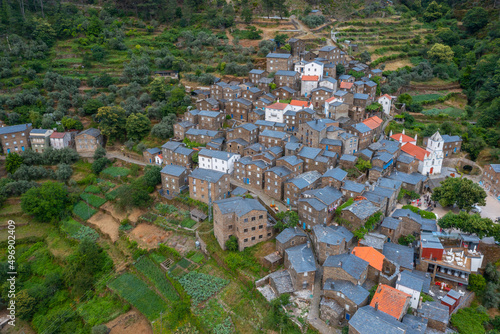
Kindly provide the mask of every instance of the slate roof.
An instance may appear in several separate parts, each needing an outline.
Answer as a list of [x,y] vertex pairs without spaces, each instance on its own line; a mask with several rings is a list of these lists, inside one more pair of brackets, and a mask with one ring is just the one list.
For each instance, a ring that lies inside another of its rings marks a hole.
[[290,265],[297,273],[300,273],[316,271],[316,265],[315,260],[312,249],[310,246],[308,248],[307,244],[303,244],[293,247],[289,248],[285,250],[286,254],[287,254]]
[[358,123],[351,126],[361,133],[365,133],[371,131],[371,130],[366,124],[362,123]]
[[214,118],[219,116],[222,114],[219,112],[215,111],[201,110],[198,115],[200,116],[204,116]]
[[291,227],[284,229],[280,234],[276,236],[276,240],[282,244],[287,242],[296,236],[301,236],[306,237],[306,235],[302,230],[302,229],[295,227]]
[[46,134],[48,132],[52,130],[47,129],[32,129],[30,132],[30,134]]
[[355,162],[357,159],[357,157],[353,155],[347,154],[343,154],[340,158],[340,160],[352,162]]
[[374,153],[370,150],[368,149],[364,149],[357,152],[360,154],[362,154],[371,160],[371,157],[372,159]]
[[323,226],[322,224],[318,224],[314,226],[313,227],[313,232],[316,237],[318,243],[324,243],[328,245],[339,245],[345,238],[345,236],[341,233],[334,229],[329,226]]
[[393,159],[393,156],[390,154],[386,152],[377,152],[374,158],[372,159],[377,160],[381,160],[383,163],[387,163]]
[[369,264],[368,262],[349,253],[343,253],[345,254],[333,255],[329,256],[326,260],[322,266],[327,267],[341,268],[347,273],[357,280],[361,279],[361,276],[368,266]]
[[270,53],[265,57],[268,58],[278,58],[287,59],[291,57],[291,54],[272,53]]
[[226,173],[221,172],[213,170],[197,168],[189,175],[192,177],[196,179],[200,179],[213,183],[218,182]]
[[442,135],[442,139],[443,139],[445,143],[456,142],[462,141],[461,137],[460,136],[456,136]]
[[359,334],[406,334],[407,326],[381,311],[377,311],[371,306],[367,305],[358,309],[358,310],[351,319],[349,323]]
[[297,142],[298,143],[294,143],[288,142],[289,143],[285,144],[285,148],[286,150],[290,150],[294,151],[301,148],[299,147],[302,147],[302,144]]
[[360,201],[356,201],[352,204],[349,206],[341,210],[344,211],[349,211],[355,215],[357,217],[362,220],[366,219],[374,214],[378,211],[379,211],[379,208],[372,204],[370,201],[366,200],[362,200]]
[[351,77],[351,75],[343,74],[345,75],[340,75],[339,78],[339,80],[349,80]]
[[407,327],[408,328],[406,334],[424,334],[426,331],[428,320],[420,317],[415,316],[411,314],[406,314],[408,315],[405,315],[402,321]]
[[260,133],[260,136],[275,138],[283,140],[284,139],[287,137],[287,133],[279,131],[277,131],[266,129]]
[[323,290],[327,290],[331,291],[340,292],[346,296],[350,300],[359,306],[362,303],[368,299],[370,292],[364,288],[360,285],[356,285],[349,281],[339,280],[327,279],[323,287]]
[[448,325],[449,319],[449,309],[447,306],[443,305],[438,301],[432,302],[426,302],[422,304],[421,308],[417,310],[418,314],[425,318],[443,323]]
[[500,173],[500,164],[490,164],[491,168],[496,172],[494,173]]
[[335,92],[334,95],[334,96],[339,97],[343,97],[343,96],[348,94],[348,92],[346,91],[339,90]]
[[164,148],[168,150],[172,150],[172,151],[179,147],[179,146],[183,145],[183,144],[179,142],[169,141],[162,145],[162,148]]
[[246,194],[247,192],[248,194],[248,190],[242,187],[238,187],[236,188],[231,192],[231,196],[242,196]]
[[403,172],[395,171],[388,176],[388,178],[398,180],[405,183],[415,185],[419,183],[421,181],[425,181],[426,177],[418,173],[416,173],[408,174]]
[[331,139],[327,138],[323,138],[320,142],[320,144],[332,146],[342,146],[342,141],[340,140]]
[[293,166],[300,164],[304,162],[303,160],[298,158],[297,156],[293,155],[288,155],[290,156],[285,156],[278,159],[284,161]]
[[384,246],[383,253],[387,259],[400,265],[401,267],[412,270],[414,266],[414,251],[413,247],[404,246],[392,243],[385,243]]
[[283,151],[283,149],[279,146],[272,146],[274,147],[270,147],[267,151],[275,155],[278,155],[282,153]]
[[262,74],[266,71],[263,70],[253,69],[248,73],[253,74]]
[[295,94],[297,91],[287,86],[280,86],[282,87],[278,87],[290,93],[291,94]]
[[368,94],[356,93],[354,95],[354,99],[359,99],[366,100],[370,97],[369,96]]
[[[331,77],[323,77],[322,81],[327,81],[332,83],[336,83],[338,81],[335,78]],[[328,64],[324,66],[327,67],[331,67],[329,66],[335,67],[334,65]]]
[[24,124],[9,126],[1,127],[0,130],[0,135],[10,134],[13,133],[18,132],[25,131],[29,128],[27,127],[31,127],[33,125],[30,123],[26,123],[28,124]]
[[322,177],[330,177],[336,180],[342,181],[347,177],[348,173],[345,171],[337,167],[328,170],[324,173]]
[[151,149],[147,149],[146,151],[151,154],[153,155],[156,154],[161,153],[161,149],[159,148],[149,148]]
[[177,124],[179,125],[184,128],[190,127],[195,125],[192,122],[188,121],[183,121],[178,123]]
[[344,185],[340,188],[346,190],[360,193],[364,191],[365,187],[363,184],[360,184],[356,182],[348,180],[345,180]]
[[166,165],[161,171],[162,174],[164,174],[178,177],[179,176],[187,170],[185,167],[176,165]]
[[444,249],[444,248],[439,239],[439,238],[432,233],[424,232],[423,233],[422,231],[420,240],[421,244],[421,248],[423,248]]
[[219,208],[222,214],[234,213],[240,217],[248,213],[253,210],[264,211],[268,212],[263,205],[256,199],[247,198],[241,197],[233,197],[220,200],[214,202]]
[[252,104],[252,102],[243,98],[238,98],[234,101],[240,103],[244,105],[251,106]]
[[314,159],[321,153],[322,149],[318,148],[309,147],[307,146],[303,146],[301,150],[299,151],[297,155],[304,158],[309,159]]
[[339,233],[343,235],[346,241],[346,243],[350,243],[354,236],[353,233],[343,226],[338,226],[332,225],[329,227],[335,230]]
[[425,272],[414,269],[411,273],[413,276],[423,281],[422,292],[426,293],[428,294],[430,289],[431,279],[430,274]]
[[324,52],[329,52],[334,50],[338,47],[332,46],[326,45],[328,46],[325,46],[318,50]]
[[299,73],[295,71],[292,71],[280,70],[275,73],[275,76],[289,76],[293,77]]
[[287,181],[293,184],[299,189],[303,189],[315,182],[315,181],[321,177],[320,173],[314,170],[315,171],[311,171],[301,174],[294,178]]
[[254,109],[251,111],[249,112],[254,112],[260,115],[264,115],[265,113],[265,111],[261,109]]
[[78,136],[83,134],[87,134],[92,136],[94,137],[98,137],[101,133],[102,132],[98,129],[94,128],[90,128],[88,129],[83,131],[78,134]]
[[384,227],[389,229],[396,230],[400,223],[400,220],[395,218],[389,217],[385,217],[383,221],[382,222],[381,227]]
[[206,149],[204,148],[199,151],[199,156],[206,156],[208,157],[222,160],[227,161],[233,157],[235,156],[239,156],[239,154],[230,153],[230,152],[212,150]]
[[218,131],[209,130],[203,129],[199,129],[191,128],[186,131],[186,134],[193,135],[205,135],[211,137],[215,137],[218,133]]
[[412,274],[410,271],[404,270],[399,274],[396,284],[398,284],[416,291],[421,292],[423,287],[424,282],[420,279]]
[[406,153],[402,152],[399,157],[398,156],[397,162],[401,162],[407,164],[408,164],[412,163],[415,159],[414,157]]
[[370,150],[375,151],[381,150],[386,151],[392,154],[396,153],[399,149],[400,143],[396,141],[388,140],[384,139],[377,142],[370,144],[369,147]]
[[266,171],[266,172],[270,172],[275,174],[281,177],[284,176],[291,174],[291,171],[287,168],[283,166],[275,166]]

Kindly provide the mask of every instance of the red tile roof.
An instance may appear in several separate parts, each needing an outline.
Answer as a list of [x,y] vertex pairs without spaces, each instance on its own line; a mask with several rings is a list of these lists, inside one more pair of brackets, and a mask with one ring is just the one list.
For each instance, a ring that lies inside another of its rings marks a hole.
[[276,109],[282,110],[284,109],[289,105],[285,103],[281,103],[277,102],[279,103],[275,103],[268,106],[265,108]]
[[302,76],[302,81],[318,81],[319,79],[319,77],[317,76],[304,76],[306,75]]
[[425,157],[426,154],[431,155],[429,154],[431,153],[426,150],[411,143],[407,143],[402,146],[401,150],[406,153],[407,153],[412,156],[421,161],[423,161]]
[[350,82],[343,81],[342,83],[341,81],[340,88],[343,89],[351,89],[354,83]]
[[402,140],[402,143],[413,142],[415,141],[415,139],[405,134],[399,133],[398,134],[394,134],[389,138],[395,139],[393,140],[399,141],[401,137]]
[[62,132],[53,132],[50,137],[51,138],[64,138],[64,137],[66,133]]
[[291,99],[290,105],[302,107],[305,107],[309,105],[309,102],[308,101],[292,100]]
[[383,261],[385,257],[383,254],[376,250],[372,247],[364,247],[358,246],[353,249],[352,254],[368,262],[369,262],[370,266],[380,271],[382,271],[383,265]]
[[326,100],[324,100],[328,103],[335,100],[337,98],[334,96]]
[[378,310],[390,315],[399,320],[405,311],[405,307],[408,300],[412,297],[408,294],[391,287],[387,285],[380,284],[377,289],[372,299],[370,306],[375,307],[375,304],[378,303]]
[[383,121],[379,117],[375,116],[374,116],[367,119],[362,122],[363,123],[371,129],[373,130],[381,125]]
[[386,94],[383,95],[378,98],[377,99],[377,100],[383,97],[386,97],[390,100],[392,100],[392,97],[390,95]]

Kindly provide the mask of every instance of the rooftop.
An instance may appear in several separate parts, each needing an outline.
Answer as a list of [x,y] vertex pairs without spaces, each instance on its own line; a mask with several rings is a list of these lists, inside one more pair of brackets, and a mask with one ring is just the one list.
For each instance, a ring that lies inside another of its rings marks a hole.
[[370,303],[370,306],[375,307],[378,303],[378,310],[390,315],[399,320],[405,309],[409,300],[411,299],[411,295],[403,292],[384,284],[379,284],[379,285]]
[[344,211],[349,211],[355,215],[357,217],[362,220],[364,220],[368,218],[374,214],[379,211],[379,208],[374,205],[369,201],[365,200],[359,200],[361,201],[356,201],[352,204],[349,206],[341,210]]
[[313,232],[316,237],[318,242],[327,244],[328,245],[337,245],[341,244],[345,237],[343,234],[334,229],[329,226],[323,226],[322,224],[318,224],[313,226]]
[[298,72],[294,71],[290,71],[280,70],[275,73],[275,76],[292,76],[292,77],[298,74]]
[[288,182],[293,183],[297,188],[302,189],[306,188],[307,187],[312,184],[321,177],[320,173],[314,170],[315,171],[311,171],[303,173],[292,179],[287,181]]
[[308,244],[302,244],[285,250],[286,254],[288,255],[288,259],[292,268],[298,273],[311,272],[316,271],[316,265],[313,252],[311,248]]
[[337,167],[328,170],[324,173],[322,177],[330,177],[336,180],[341,181],[342,181],[347,177],[348,173],[345,171]]
[[401,150],[406,153],[412,156],[421,161],[423,161],[426,155],[430,155],[430,152],[420,147],[408,142],[402,146]]
[[3,135],[18,132],[25,131],[29,128],[27,127],[31,127],[33,125],[30,123],[26,124],[23,124],[10,126],[0,127],[0,135]]
[[402,267],[408,269],[413,270],[414,264],[414,251],[413,247],[404,246],[392,243],[385,243],[384,245],[383,252],[384,256],[389,260],[400,265]]
[[289,105],[285,103],[281,103],[277,102],[278,103],[275,103],[265,107],[266,108],[272,109],[283,110]]
[[216,204],[220,210],[222,214],[226,214],[233,213],[240,217],[254,210],[263,211],[267,211],[263,205],[256,199],[247,198],[243,197],[232,197],[221,200],[215,201],[214,204]]
[[179,176],[187,170],[185,167],[176,165],[166,165],[161,171],[162,175],[163,174],[174,176]]
[[368,305],[358,309],[358,310],[348,323],[360,334],[403,334],[407,333],[407,325],[404,324],[383,312],[375,310],[372,306]]
[[402,272],[398,274],[398,279],[396,283],[397,285],[401,285],[416,291],[421,292],[423,288],[424,283],[423,279],[421,279],[418,277],[414,275],[409,271],[407,270],[403,270]]
[[306,237],[306,234],[300,228],[296,227],[291,227],[284,229],[280,234],[276,236],[276,240],[281,243],[285,243],[297,236]]
[[213,183],[218,182],[224,175],[228,175],[225,173],[207,169],[196,168],[193,171],[190,175],[190,177],[192,177],[196,179],[200,179],[209,182]]
[[393,134],[390,138],[394,139],[395,141],[399,141],[403,143],[411,142],[415,142],[416,141],[415,138],[413,138],[407,135],[402,133],[397,133],[399,134]]
[[383,265],[383,261],[385,257],[385,256],[378,251],[372,247],[362,247],[358,246],[353,249],[352,254],[368,262],[370,266],[380,271],[382,271]]
[[268,58],[278,58],[287,59],[291,57],[291,54],[274,53],[270,53],[265,57]]
[[367,300],[369,296],[369,291],[364,288],[360,285],[356,285],[349,281],[328,279],[324,282],[323,290],[328,290],[337,292],[341,292],[346,297],[357,305],[361,304]]
[[317,76],[309,76],[303,75],[301,79],[303,81],[318,81],[319,79],[319,77]]
[[346,253],[338,255],[330,255],[326,260],[322,266],[327,267],[341,268],[347,273],[357,280],[360,280],[362,275],[367,268],[369,264],[368,262],[356,256],[349,253]]
[[449,309],[447,306],[443,305],[438,301],[428,302],[423,303],[421,307],[417,312],[424,318],[437,321],[443,323],[448,324],[449,320]]

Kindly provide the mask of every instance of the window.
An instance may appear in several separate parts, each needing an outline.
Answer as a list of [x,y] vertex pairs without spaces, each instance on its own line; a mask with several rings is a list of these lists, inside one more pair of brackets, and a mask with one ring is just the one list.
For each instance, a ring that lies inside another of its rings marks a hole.
[[252,241],[256,239],[255,235],[254,237],[251,238]]
[[263,219],[263,215],[259,215],[259,219]]
[[244,233],[247,233],[248,231],[248,229],[244,229]]
[[248,218],[245,218],[244,221],[246,224],[248,222]]
[[256,219],[256,217],[251,217],[251,221],[255,221]]
[[252,231],[255,231],[256,229],[256,227],[252,227]]
[[245,244],[247,241],[248,243],[248,239],[244,239]]

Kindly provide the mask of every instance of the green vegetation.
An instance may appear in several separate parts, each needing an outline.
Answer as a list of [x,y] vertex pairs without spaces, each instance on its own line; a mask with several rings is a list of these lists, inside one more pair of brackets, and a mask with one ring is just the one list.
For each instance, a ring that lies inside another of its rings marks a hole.
[[135,267],[150,280],[159,291],[168,299],[174,302],[179,300],[179,297],[173,286],[171,284],[167,279],[164,272],[150,259],[147,257],[143,257],[138,261],[136,262]]
[[130,174],[130,170],[128,168],[120,167],[109,167],[102,171],[102,173],[103,173],[113,177],[122,177],[127,176]]
[[88,206],[85,202],[81,201],[80,201],[74,206],[73,210],[73,214],[74,214],[83,220],[87,220],[95,214],[98,211]]
[[459,209],[465,209],[468,213],[476,204],[482,206],[486,205],[485,199],[487,195],[484,189],[476,183],[471,180],[464,178],[448,178],[441,182],[441,186],[435,188],[431,197],[433,201],[437,201],[444,207],[452,205],[456,205]]
[[191,272],[179,279],[179,282],[182,286],[188,295],[191,296],[192,300],[196,305],[206,300],[215,294],[219,291],[230,282],[226,280],[205,274],[196,272]]
[[141,280],[136,276],[130,273],[124,273],[109,283],[108,286],[119,294],[123,298],[129,302],[135,307],[151,321],[159,318],[161,312],[166,312],[169,308],[165,301],[157,295],[154,291],[149,288],[145,282]]
[[494,237],[496,240],[500,240],[500,225],[494,223],[491,219],[487,218],[483,218],[478,214],[469,214],[466,212],[462,211],[457,214],[452,213],[454,212],[449,212],[445,215],[439,219],[438,223],[441,228],[446,228],[458,229],[466,233],[470,233],[477,234],[481,238],[488,236]]
[[91,205],[94,207],[98,208],[104,204],[105,202],[106,204],[106,199],[104,199],[98,196],[92,194],[86,193],[82,193],[80,196],[82,200]]
[[69,237],[82,241],[82,240],[87,238],[93,241],[95,241],[99,238],[99,234],[95,230],[76,221],[70,218],[66,220],[61,223],[61,230],[67,233]]
[[486,333],[483,323],[487,322],[489,318],[485,308],[480,306],[475,308],[471,307],[464,308],[459,310],[451,316],[451,325],[456,328],[459,333],[476,334],[482,334]]
[[78,306],[77,309],[78,314],[82,317],[86,324],[93,326],[105,323],[115,318],[119,315],[129,310],[130,305],[121,301],[121,300],[114,295],[108,294],[104,296],[95,296],[90,300]]
[[435,219],[437,218],[435,214],[432,212],[422,210],[414,206],[408,204],[403,206],[402,209],[408,209],[415,213],[419,214],[422,218],[431,219]]

